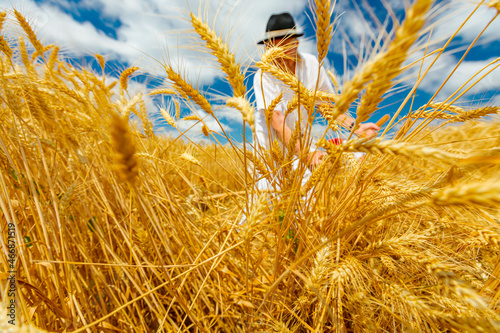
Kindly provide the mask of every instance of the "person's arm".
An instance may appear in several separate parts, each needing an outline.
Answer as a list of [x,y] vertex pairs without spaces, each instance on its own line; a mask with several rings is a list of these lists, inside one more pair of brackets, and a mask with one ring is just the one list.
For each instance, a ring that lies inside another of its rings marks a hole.
[[[380,129],[380,127],[374,123],[369,122],[371,123],[363,123],[359,124],[359,128],[354,131],[354,134],[361,137],[361,136],[365,136],[369,138],[374,137],[379,129]],[[337,121],[345,127],[351,130],[355,123],[355,119],[345,114],[341,114],[337,119]]]
[[[280,111],[274,110],[271,121],[271,127],[276,133],[278,138],[285,146],[289,145],[292,134],[292,130],[288,126],[285,121],[284,114]],[[308,154],[308,158],[310,165],[314,167],[321,163],[322,157],[324,156],[324,152],[320,151],[316,151]],[[294,153],[296,156],[300,156],[301,150],[300,140],[297,140],[296,144],[294,148]]]

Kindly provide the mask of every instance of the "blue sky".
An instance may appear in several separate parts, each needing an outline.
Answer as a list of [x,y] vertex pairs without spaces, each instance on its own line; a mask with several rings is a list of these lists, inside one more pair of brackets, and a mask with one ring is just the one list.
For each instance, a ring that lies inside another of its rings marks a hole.
[[[0,6],[4,11],[14,7],[29,19],[42,42],[58,44],[66,57],[87,66],[97,67],[93,55],[100,52],[109,62],[108,74],[113,76],[129,66],[139,66],[142,74],[129,84],[131,94],[142,92],[153,86],[163,86],[167,84],[161,64],[167,62],[177,68],[206,93],[213,103],[221,106],[216,112],[226,131],[239,143],[242,139],[241,118],[237,111],[223,106],[224,97],[228,97],[231,91],[216,66],[213,57],[204,52],[201,42],[191,30],[188,12],[199,13],[229,44],[244,68],[248,68],[245,81],[252,101],[252,76],[255,70],[253,65],[263,50],[255,44],[263,35],[267,19],[271,14],[286,11],[291,12],[305,33],[300,46],[301,51],[316,53],[313,17],[309,2],[304,0],[258,0],[252,1],[216,0],[87,0],[73,1],[51,0],[0,0]],[[338,17],[335,34],[331,41],[328,65],[336,70],[342,82],[350,77],[358,64],[360,57],[365,59],[371,50],[372,40],[382,31],[389,31],[392,27],[392,20],[387,20],[389,6],[399,21],[403,19],[408,2],[396,0],[376,1],[341,0],[336,5],[333,16]],[[419,88],[414,103],[414,109],[425,104],[451,71],[469,44],[495,15],[495,9],[482,6],[459,34],[447,52],[441,56]],[[443,101],[453,93],[470,77],[500,54],[500,42],[497,36],[500,29],[500,19],[496,19],[488,29],[434,101]],[[432,31],[433,44],[428,49],[433,50],[443,45],[443,40],[454,32],[477,4],[473,1],[438,1],[425,32]],[[457,101],[458,106],[470,107],[485,105],[499,105],[500,69],[496,69],[472,90]],[[373,116],[373,122],[385,114],[394,114],[408,92],[407,88],[416,82],[417,67],[402,75],[403,85],[380,105],[381,109]],[[162,100],[148,100],[148,107],[155,131],[176,136],[179,132],[165,123],[159,112],[159,107],[170,108],[173,104],[166,98]],[[197,125],[187,133],[195,141],[202,139],[201,126]],[[415,46],[407,62],[418,59],[423,55],[423,49]],[[206,123],[213,131],[220,131],[215,121],[207,116]],[[184,130],[192,126],[192,122],[180,122],[179,127]],[[194,111],[184,108],[183,116]],[[321,120],[315,127],[321,132]],[[251,134],[247,130],[247,139],[251,142]],[[426,60],[424,68],[431,62]],[[359,54],[360,48],[366,52]],[[421,38],[427,40],[428,34]]]

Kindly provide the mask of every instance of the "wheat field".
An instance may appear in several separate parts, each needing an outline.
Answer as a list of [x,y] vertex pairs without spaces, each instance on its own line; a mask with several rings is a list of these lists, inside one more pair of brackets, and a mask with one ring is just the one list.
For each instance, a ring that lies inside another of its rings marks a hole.
[[[210,98],[166,62],[163,75],[171,85],[131,95],[127,83],[141,68],[129,67],[116,80],[103,75],[107,61],[100,55],[95,56],[103,71],[99,73],[70,64],[61,57],[57,45],[43,45],[22,14],[16,10],[0,14],[0,28],[8,19],[20,28],[17,38],[0,36],[0,157],[1,296],[0,331],[4,332],[500,332],[499,294],[500,260],[500,121],[497,106],[467,107],[456,103],[459,93],[444,101],[431,100],[425,105],[414,105],[409,115],[395,114],[375,139],[352,137],[339,146],[323,137],[316,142],[307,128],[305,137],[293,132],[291,148],[300,139],[304,145],[315,143],[328,154],[304,186],[300,183],[308,162],[302,157],[297,170],[290,167],[294,155],[274,144],[268,151],[253,151],[251,141],[240,144],[227,137],[229,144],[198,143],[187,140],[182,133],[175,137],[158,136],[148,115],[146,96],[167,95],[179,106],[193,105],[218,121]],[[272,61],[283,50],[270,48],[255,65],[289,85],[298,94],[289,108],[306,107],[312,127],[317,100],[331,129],[338,129],[337,118],[355,106],[356,123],[368,121],[406,66],[413,43],[421,40],[422,30],[432,8],[432,0],[415,0],[407,10],[406,17],[378,52],[359,65],[352,77],[340,83],[338,95],[306,90],[296,78],[280,70]],[[219,65],[233,91],[225,102],[252,128],[254,111],[244,79],[247,68],[237,62],[227,43],[198,16],[190,14],[192,26]],[[318,57],[324,60],[332,34],[332,2],[315,0]],[[258,177],[268,177],[276,190],[260,193],[253,184]],[[164,120],[175,128],[180,119],[179,113],[161,109]],[[187,118],[201,123],[205,136],[214,138],[203,119],[194,113]],[[11,326],[8,305],[14,298],[16,323]],[[500,1],[478,4],[500,12]],[[471,81],[476,84],[483,74],[499,64],[493,63]],[[9,277],[15,270],[15,286],[12,297]],[[367,153],[362,159],[353,158],[353,152]],[[128,121],[133,113],[139,124]],[[273,102],[265,114],[273,114]]]

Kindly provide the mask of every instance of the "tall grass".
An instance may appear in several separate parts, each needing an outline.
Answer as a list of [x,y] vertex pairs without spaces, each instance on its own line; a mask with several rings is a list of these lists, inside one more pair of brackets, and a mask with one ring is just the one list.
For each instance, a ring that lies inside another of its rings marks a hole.
[[[0,141],[1,281],[8,276],[7,224],[15,224],[17,329],[29,331],[104,332],[242,332],[246,331],[295,332],[490,332],[499,330],[498,299],[500,228],[500,170],[498,158],[500,131],[498,108],[462,110],[454,105],[430,104],[409,115],[395,138],[352,139],[339,146],[319,140],[329,155],[302,188],[300,183],[308,164],[304,157],[296,170],[290,167],[293,155],[276,147],[252,153],[231,142],[226,146],[190,143],[182,138],[157,137],[144,109],[143,94],[130,96],[127,82],[138,68],[126,69],[120,78],[110,84],[103,77],[63,61],[56,46],[43,46],[20,13],[13,13],[31,45],[23,40],[0,39]],[[301,95],[293,102],[310,107],[312,98],[322,98],[331,127],[355,100],[353,90],[363,94],[360,117],[369,118],[398,73],[426,18],[430,2],[416,0],[389,47],[369,60],[334,97],[309,90],[272,64],[272,58],[263,57],[258,67],[282,79]],[[244,73],[225,42],[196,16],[191,16],[193,27],[216,56],[235,93],[226,102],[252,126],[254,112],[242,79]],[[179,103],[196,103],[213,118],[211,103],[173,68],[165,65],[165,75],[173,86],[149,92],[153,94],[167,93]],[[318,16],[320,60],[326,56],[325,39],[330,36],[331,3],[317,0]],[[259,193],[253,184],[256,177],[268,177],[276,190]],[[438,117],[454,122],[454,126],[430,127],[430,121]],[[132,112],[140,118],[144,133],[126,121]],[[180,118],[162,110],[163,116],[173,127]],[[411,130],[415,116],[429,122]],[[366,152],[362,160],[353,159],[351,152]],[[2,301],[7,305],[6,286],[2,283]],[[104,57],[95,55],[102,68],[106,67]],[[3,316],[1,330],[11,328]],[[243,211],[247,216],[245,224],[239,225]],[[295,134],[295,140],[313,141]],[[275,100],[266,112],[271,114]]]

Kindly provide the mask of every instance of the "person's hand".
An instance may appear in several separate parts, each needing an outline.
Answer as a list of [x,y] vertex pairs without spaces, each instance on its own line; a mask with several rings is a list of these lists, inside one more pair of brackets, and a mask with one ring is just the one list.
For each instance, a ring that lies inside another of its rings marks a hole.
[[361,124],[360,124],[358,129],[355,132],[356,135],[360,137],[373,138],[377,133],[380,128],[379,126],[373,123],[363,123]]
[[308,159],[310,167],[313,168],[317,167],[320,163],[321,165],[322,160],[325,155],[325,152],[319,151],[315,151],[315,152],[308,154]]

